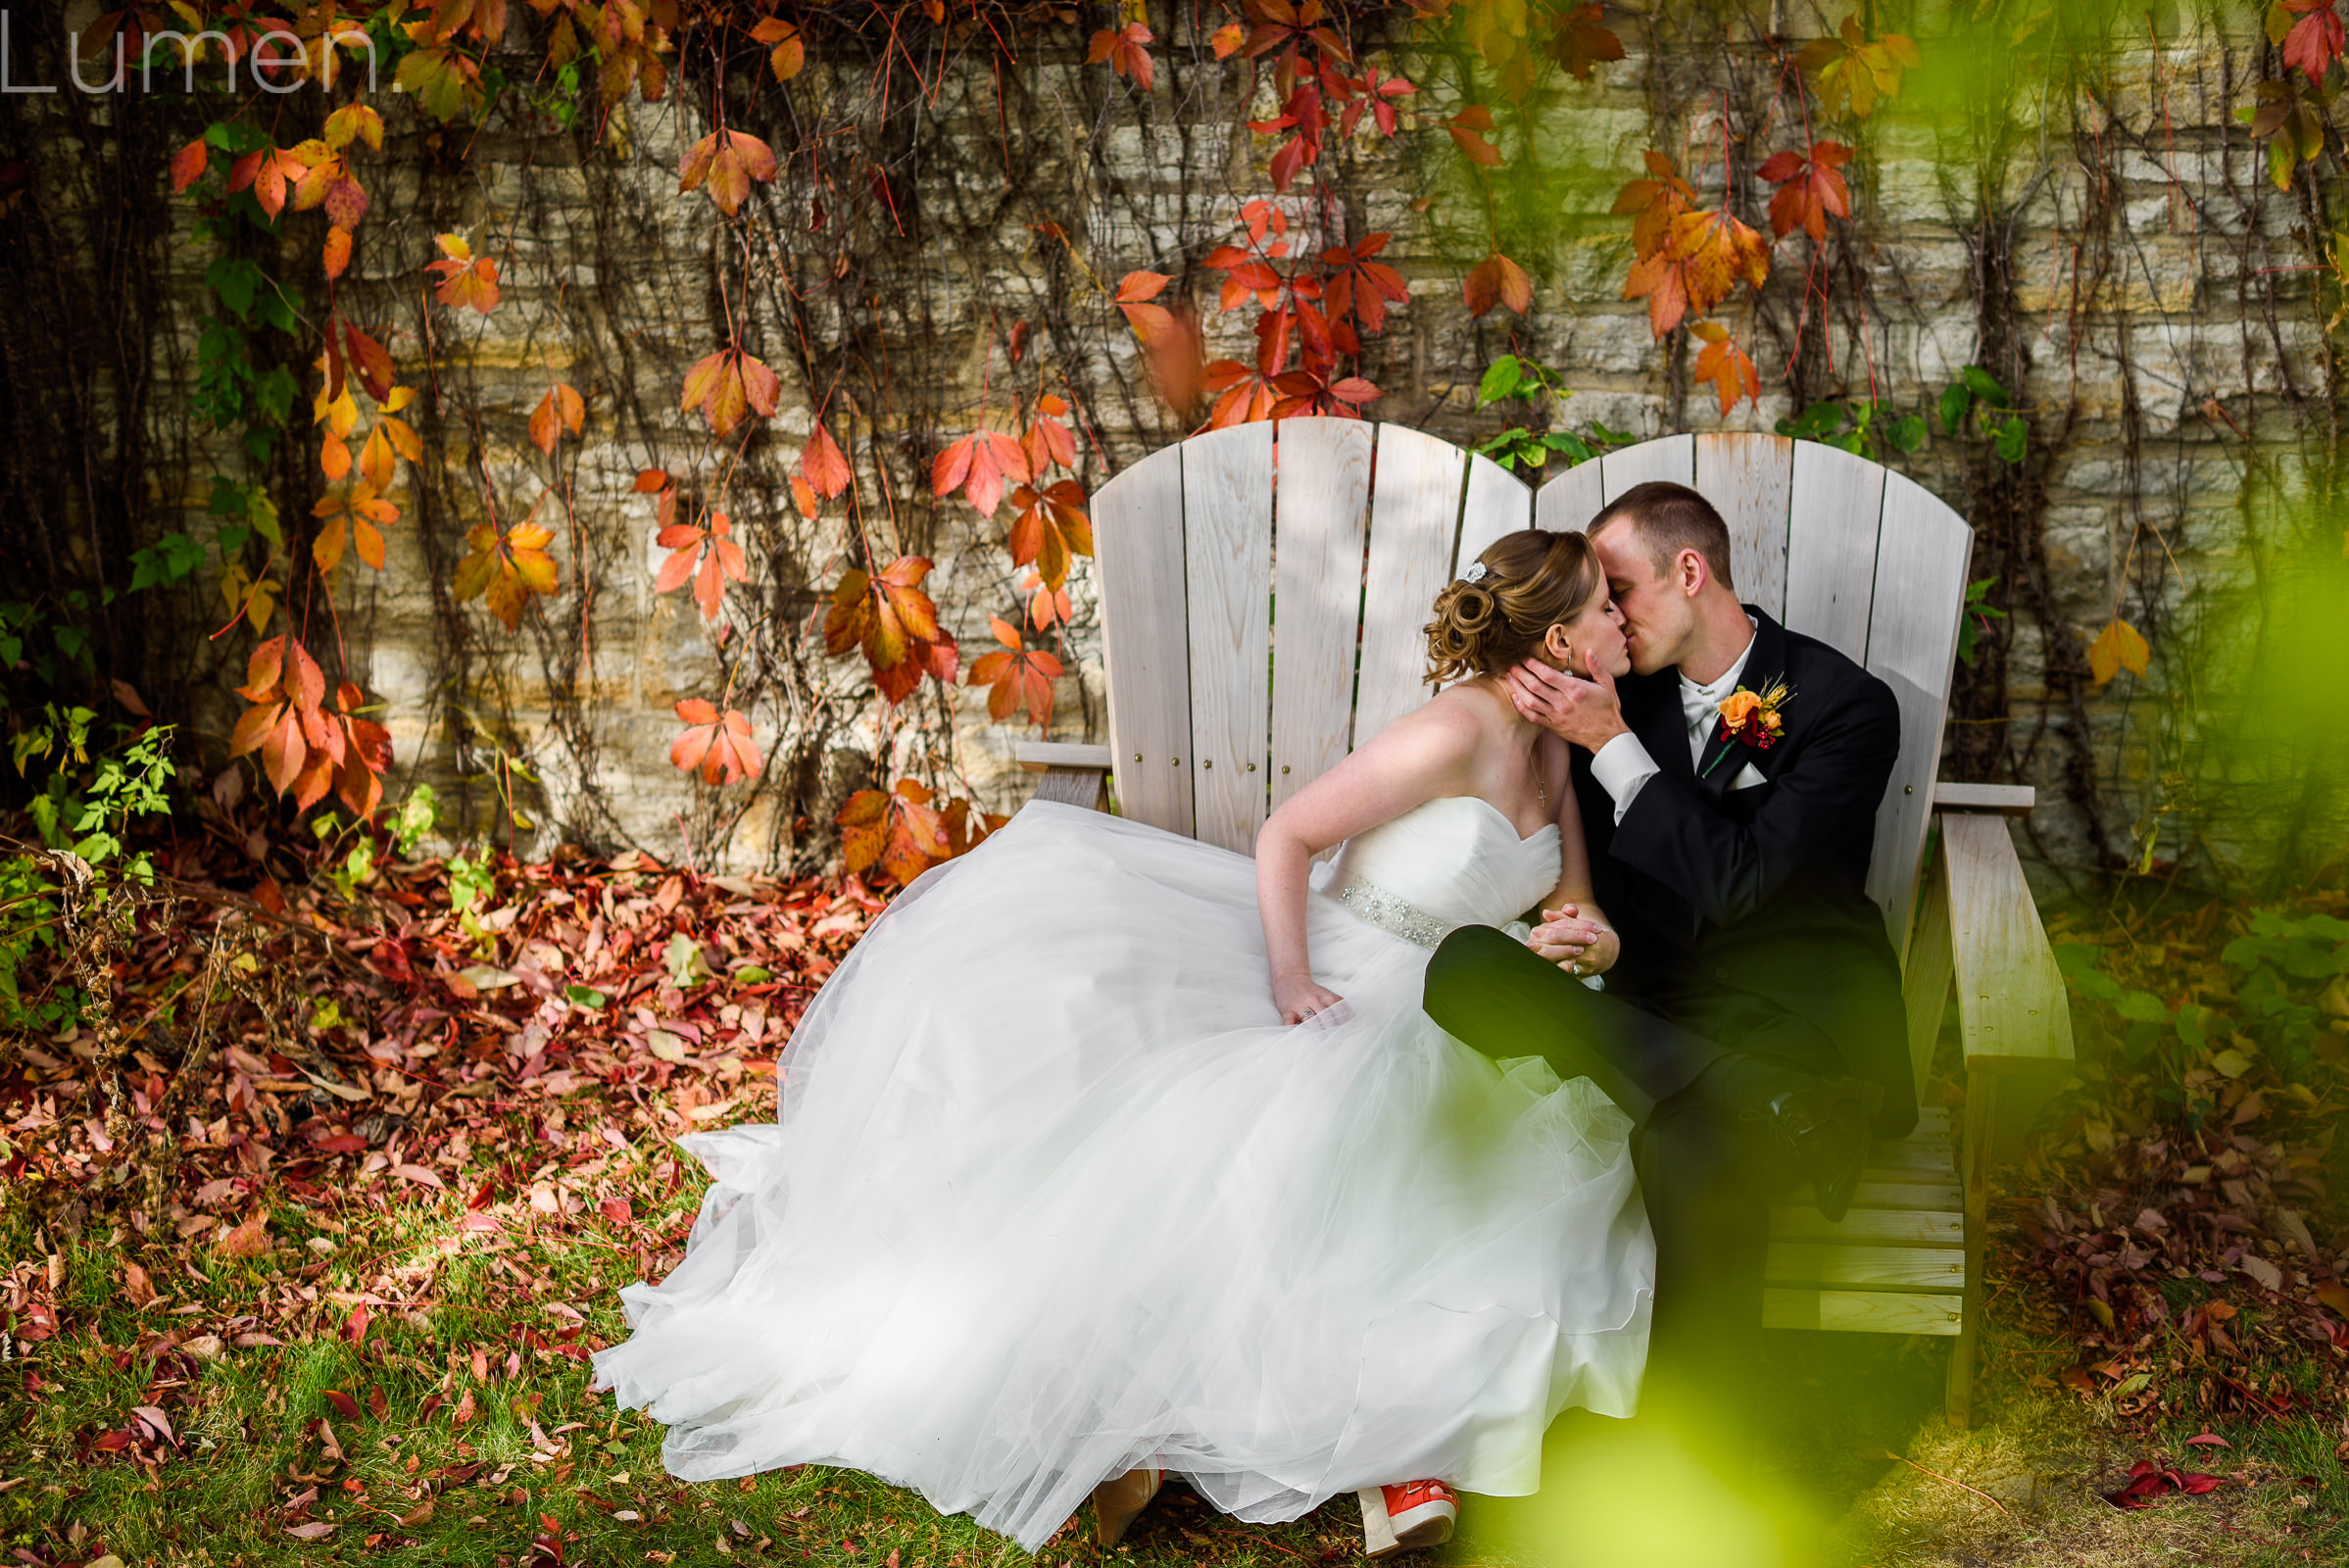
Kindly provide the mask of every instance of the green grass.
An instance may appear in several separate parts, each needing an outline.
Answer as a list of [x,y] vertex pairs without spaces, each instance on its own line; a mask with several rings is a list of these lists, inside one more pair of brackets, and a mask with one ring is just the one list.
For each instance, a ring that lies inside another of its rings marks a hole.
[[[269,1254],[242,1261],[156,1247],[95,1228],[62,1249],[61,1336],[33,1347],[38,1393],[9,1364],[0,1417],[0,1557],[22,1547],[41,1562],[87,1562],[106,1552],[141,1565],[407,1563],[505,1568],[563,1563],[768,1563],[895,1568],[1015,1568],[1027,1552],[866,1476],[810,1466],[741,1481],[683,1486],[661,1471],[659,1425],[588,1392],[588,1366],[558,1346],[621,1338],[616,1290],[667,1262],[644,1238],[677,1235],[701,1189],[661,1155],[613,1159],[634,1222],[534,1211],[524,1196],[491,1210],[500,1229],[468,1231],[459,1197],[374,1179],[327,1206],[273,1207]],[[1470,1498],[1466,1530],[1442,1562],[1730,1568],[1830,1564],[2285,1563],[2349,1561],[2339,1412],[2221,1428],[2227,1450],[2185,1447],[2192,1424],[2134,1441],[2113,1411],[2039,1386],[2070,1350],[2001,1320],[1990,1337],[1978,1428],[1952,1433],[1938,1420],[1943,1343],[1848,1336],[1771,1336],[1779,1396],[1749,1476],[1723,1482],[1654,1431],[1575,1414],[1554,1430],[1543,1494],[1522,1502]],[[1259,1568],[1358,1559],[1358,1518],[1349,1498],[1286,1527],[1240,1526],[1174,1488],[1110,1554],[1093,1545],[1084,1517],[1035,1557],[1046,1564]],[[2141,1454],[2246,1479],[2127,1515],[2100,1500]],[[160,1404],[177,1441],[106,1453],[91,1446]],[[14,1213],[0,1230],[11,1257],[45,1264],[45,1241]],[[145,1257],[163,1299],[134,1309],[122,1288],[123,1262]],[[288,1342],[190,1355],[187,1342],[258,1330]],[[357,1344],[347,1337],[355,1294],[369,1291],[401,1305],[373,1306]],[[336,1411],[330,1390],[359,1403],[356,1421]],[[312,1523],[334,1527],[314,1541],[288,1531]]]

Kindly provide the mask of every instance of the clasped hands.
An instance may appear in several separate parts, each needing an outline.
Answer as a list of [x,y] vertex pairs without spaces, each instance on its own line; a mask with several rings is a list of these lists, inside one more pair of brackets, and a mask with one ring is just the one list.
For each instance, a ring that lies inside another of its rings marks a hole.
[[1620,939],[1611,929],[1581,915],[1578,906],[1570,904],[1542,911],[1542,923],[1534,927],[1524,940],[1526,946],[1546,961],[1552,962],[1576,975],[1601,974],[1615,963],[1620,955]]

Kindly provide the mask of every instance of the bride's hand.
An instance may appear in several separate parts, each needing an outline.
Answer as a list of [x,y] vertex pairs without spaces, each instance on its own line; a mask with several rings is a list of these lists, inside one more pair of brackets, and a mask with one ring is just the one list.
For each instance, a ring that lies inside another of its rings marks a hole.
[[1312,981],[1309,975],[1291,977],[1274,977],[1275,1004],[1284,1025],[1296,1025],[1342,1003],[1343,998]]
[[1532,929],[1526,944],[1541,956],[1578,975],[1601,974],[1613,966],[1620,955],[1620,939],[1611,929],[1582,916],[1577,906],[1570,905],[1542,911],[1543,923]]

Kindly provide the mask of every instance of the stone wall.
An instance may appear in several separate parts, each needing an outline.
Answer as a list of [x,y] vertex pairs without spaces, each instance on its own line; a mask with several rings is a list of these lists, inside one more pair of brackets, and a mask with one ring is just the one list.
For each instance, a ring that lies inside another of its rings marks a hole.
[[[1208,355],[1250,353],[1242,315],[1213,318],[1213,278],[1191,270],[1266,182],[1242,77],[1169,17],[1152,93],[1082,65],[1077,32],[1029,38],[1000,85],[982,50],[946,59],[917,117],[871,100],[874,61],[847,42],[783,92],[731,81],[727,120],[788,148],[814,123],[888,162],[887,193],[841,191],[818,160],[793,161],[733,226],[675,185],[679,155],[710,128],[708,84],[570,129],[508,108],[481,127],[433,125],[380,95],[391,128],[342,312],[382,327],[419,402],[428,463],[403,475],[387,571],[346,568],[333,638],[389,712],[400,770],[466,803],[452,830],[505,834],[501,779],[539,832],[523,852],[566,838],[740,867],[820,856],[831,810],[874,776],[873,754],[1007,810],[1025,792],[1009,753],[1025,728],[989,724],[977,693],[948,721],[933,685],[893,716],[876,712],[858,660],[828,661],[811,632],[854,529],[938,562],[930,586],[969,662],[1015,601],[1001,526],[928,498],[927,460],[956,434],[1006,414],[1005,383],[1071,394],[1091,485],[1187,429],[1155,402],[1105,288],[1135,267],[1176,273],[1208,313]],[[1742,215],[1759,223],[1769,195],[1750,168],[1789,135],[1760,26],[1803,36],[1834,21],[1800,5],[1617,19],[1632,58],[1541,89],[1522,120],[1504,113],[1494,213],[1538,285],[1531,318],[1468,318],[1459,278],[1485,245],[1483,196],[1437,127],[1343,153],[1343,195],[1301,238],[1389,227],[1412,292],[1363,365],[1388,393],[1374,414],[1471,443],[1503,423],[1473,405],[1476,380],[1500,352],[1532,354],[1576,389],[1561,417],[1649,436],[1680,429],[1765,428],[1813,397],[1875,397],[1897,412],[1927,412],[1961,366],[1991,362],[2031,415],[2035,442],[2020,469],[1941,433],[1900,466],[1985,526],[1978,574],[2000,576],[2002,663],[1968,686],[1948,768],[1973,777],[2019,772],[2048,792],[2032,848],[2050,867],[2090,867],[2127,854],[2160,763],[2132,676],[2097,690],[2084,676],[2086,640],[2118,611],[2154,633],[2193,615],[2195,586],[2237,565],[2247,472],[2299,455],[2332,426],[2331,355],[2314,286],[2311,195],[2276,191],[2233,109],[2248,102],[2262,48],[2257,6],[2117,13],[2088,51],[2049,23],[1985,77],[1972,61],[1966,89],[2004,118],[1988,145],[1924,86],[1873,118],[1852,170],[1855,218],[1818,255],[1825,297],[1805,296],[1806,242],[1785,241],[1760,311],[1727,316],[1753,344],[1765,397],[1725,418],[1621,294],[1629,226],[1605,209],[1647,146],[1684,149],[1708,203],[1731,146]],[[629,490],[639,468],[668,467],[706,495],[738,460],[724,501],[755,562],[719,643],[682,595],[654,595],[653,502]],[[185,437],[204,246],[171,250],[148,418],[186,451],[148,475],[155,497],[194,534],[226,442]],[[464,532],[494,510],[555,525],[563,587],[513,634],[448,591]],[[705,791],[667,763],[679,697],[717,697],[728,647],[745,650],[734,680],[774,764],[758,790]],[[675,406],[686,367],[723,342],[730,313],[785,382],[779,413],[735,453]],[[461,232],[503,258],[506,302],[488,318],[427,307],[420,271],[437,232]],[[819,406],[857,468],[856,512],[801,520],[783,485]],[[1053,739],[1103,738],[1098,633],[1084,566]],[[554,375],[587,395],[588,427],[551,463],[527,444],[526,420]],[[127,98],[100,107],[86,138],[130,116],[190,118],[185,106]],[[1447,69],[1407,49],[1397,59],[1442,107]],[[1930,63],[1953,24],[1929,4],[1910,23]],[[1025,358],[1008,363],[1002,334],[1031,322]],[[223,694],[202,715],[217,738],[236,710]],[[35,160],[76,157],[79,144],[49,138]],[[299,278],[317,225],[281,261]],[[536,24],[514,7],[514,47]]]

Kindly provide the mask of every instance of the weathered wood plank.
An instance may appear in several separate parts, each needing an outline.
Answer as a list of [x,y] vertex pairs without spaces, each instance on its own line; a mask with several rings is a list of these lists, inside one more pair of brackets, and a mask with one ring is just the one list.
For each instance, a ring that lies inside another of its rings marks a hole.
[[1695,438],[1688,433],[1653,439],[1604,454],[1598,460],[1604,501],[1611,503],[1638,483],[1658,480],[1694,485]]
[[1900,707],[1900,749],[1879,814],[1867,891],[1884,910],[1895,953],[1906,949],[1917,867],[1924,848],[1939,756],[1973,537],[1972,529],[1949,508],[1904,475],[1885,474],[1865,665],[1892,688]]
[[1489,458],[1471,453],[1468,460],[1468,479],[1459,539],[1452,569],[1455,576],[1464,571],[1485,549],[1503,536],[1532,526],[1534,492],[1519,479]]
[[[1946,854],[1936,856],[1917,909],[1916,924],[1905,954],[1902,981],[1913,1083],[1924,1094],[1946,1007],[1954,966],[1947,893]],[[1944,1111],[1940,1136],[1947,1137]]]
[[1274,808],[1346,754],[1349,736],[1373,443],[1371,425],[1353,419],[1300,418],[1278,424],[1270,782],[1269,806]]
[[1093,509],[1117,801],[1122,815],[1188,836],[1194,827],[1191,776],[1186,761],[1191,754],[1190,673],[1183,499],[1183,448],[1164,448],[1114,476],[1094,495]]
[[1953,1295],[1766,1289],[1763,1294],[1763,1325],[1770,1328],[1952,1336],[1958,1334],[1962,1317],[1962,1298]]
[[1962,1207],[1962,1192],[1955,1179],[1954,1170],[1937,1181],[1916,1179],[1913,1173],[1906,1173],[1906,1179],[1894,1179],[1900,1172],[1881,1180],[1863,1179],[1857,1187],[1851,1205],[1853,1209],[1872,1208],[1912,1209],[1926,1211],[1959,1211]]
[[1877,563],[1877,545],[1885,468],[1865,459],[1814,441],[1796,441],[1793,450],[1785,624],[1830,644],[1857,662],[1864,662]]
[[1605,497],[1601,481],[1600,463],[1592,458],[1549,478],[1537,492],[1535,502],[1535,525],[1548,532],[1582,531],[1604,505]]
[[2028,815],[2035,808],[2035,788],[2026,785],[1974,784],[1937,781],[1933,787],[1933,806],[1936,810],[1990,811],[2013,815]]
[[1926,1136],[1888,1143],[1880,1141],[1872,1143],[1864,1168],[1869,1175],[1893,1180],[1910,1180],[1919,1178],[1935,1183],[1949,1181],[1955,1169],[1955,1154],[1952,1143],[1945,1137]]
[[1783,619],[1785,606],[1793,441],[1789,438],[1758,433],[1708,433],[1694,437],[1695,488],[1720,511],[1730,531],[1733,574],[1741,600]]
[[1962,1248],[1965,1235],[1964,1213],[1954,1205],[1948,1209],[1852,1208],[1840,1222],[1829,1222],[1814,1205],[1786,1204],[1772,1207],[1770,1236],[1773,1241],[1887,1246],[1926,1246]]
[[2073,1059],[2072,1035],[2064,984],[2004,821],[1997,815],[1945,813],[1940,816],[1942,854],[1948,864],[1948,900],[1960,1018],[1967,1067],[1972,1073],[2062,1070]]
[[1101,768],[1053,766],[1048,769],[1038,781],[1031,796],[1032,800],[1060,802],[1088,809],[1101,809],[1105,807],[1104,790],[1105,771]]
[[1248,855],[1265,814],[1264,763],[1268,755],[1273,425],[1261,422],[1210,432],[1183,442],[1195,838]]
[[1091,767],[1104,770],[1113,767],[1113,754],[1109,746],[1090,743],[1019,741],[1014,743],[1014,759],[1021,767],[1034,771],[1054,767]]
[[1425,626],[1430,618],[1436,594],[1449,578],[1461,509],[1464,452],[1446,442],[1404,426],[1381,424],[1377,436],[1363,630],[1351,744],[1357,747],[1427,699]]
[[1938,1290],[1962,1293],[1966,1278],[1966,1255],[1963,1247],[1907,1247],[1774,1241],[1769,1247],[1765,1266],[1765,1285],[1882,1290]]

